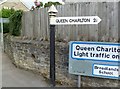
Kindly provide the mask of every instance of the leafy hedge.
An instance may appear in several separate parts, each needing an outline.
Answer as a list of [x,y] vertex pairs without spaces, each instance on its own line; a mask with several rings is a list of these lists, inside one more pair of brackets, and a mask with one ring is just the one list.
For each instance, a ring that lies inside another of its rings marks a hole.
[[10,34],[15,36],[19,36],[21,31],[21,20],[23,12],[24,11],[19,10],[15,11],[14,9],[5,9],[3,8],[0,13],[3,13],[1,14],[2,18],[9,18],[10,22],[8,23],[4,23],[3,26],[3,32],[6,33],[10,33]]
[[49,7],[53,5],[63,5],[61,3],[57,2],[47,2],[49,3],[45,3],[44,7]]
[[15,10],[13,9],[4,9],[4,8],[0,11],[2,11],[2,18],[9,18],[13,13],[14,15]]
[[19,10],[15,11],[15,13],[11,16],[10,16],[9,20],[10,18],[9,28],[10,26],[10,34],[15,36],[19,36],[21,33],[21,27],[22,19],[23,11],[22,10]]
[[[3,8],[0,12],[0,17],[5,18],[9,18],[13,13],[14,15],[15,10],[13,9],[5,9]],[[3,33],[9,33],[9,23],[3,23]]]
[[9,23],[3,23],[3,33],[9,33]]

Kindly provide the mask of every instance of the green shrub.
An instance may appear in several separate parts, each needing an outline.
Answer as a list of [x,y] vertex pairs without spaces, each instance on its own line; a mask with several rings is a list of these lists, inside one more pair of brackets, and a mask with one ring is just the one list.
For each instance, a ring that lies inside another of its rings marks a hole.
[[44,7],[49,7],[53,5],[63,5],[61,3],[57,2],[47,2],[49,3],[45,3]]
[[[14,15],[15,10],[13,9],[5,9],[3,8],[0,12],[0,17],[5,18],[9,18],[13,13]],[[9,31],[9,23],[3,23],[3,33],[8,33]]]
[[23,11],[19,10],[17,10],[17,12],[16,10],[12,16],[10,16],[9,20],[10,20],[9,24],[10,30],[10,34],[15,36],[19,36],[21,33],[21,29],[22,17]]
[[23,11],[19,10],[15,11],[14,9],[5,9],[3,8],[0,12],[0,17],[5,18],[9,18],[10,22],[8,23],[4,23],[3,26],[3,32],[6,33],[10,33],[10,34],[15,36],[19,36],[21,31],[20,32],[21,28],[21,20]]
[[2,16],[2,10],[0,10],[0,19]]
[[15,10],[13,9],[4,9],[4,8],[0,11],[2,11],[2,18],[9,18],[13,13],[14,15]]
[[3,33],[9,33],[9,23],[4,23],[3,26]]

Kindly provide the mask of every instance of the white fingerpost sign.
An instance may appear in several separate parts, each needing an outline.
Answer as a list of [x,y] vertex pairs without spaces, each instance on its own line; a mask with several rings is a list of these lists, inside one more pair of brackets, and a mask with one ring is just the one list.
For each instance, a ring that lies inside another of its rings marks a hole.
[[97,24],[101,22],[101,19],[97,16],[82,16],[78,17],[59,17],[51,18],[50,20],[50,24],[53,25],[75,25],[76,24],[77,25],[82,24],[80,25],[85,24]]

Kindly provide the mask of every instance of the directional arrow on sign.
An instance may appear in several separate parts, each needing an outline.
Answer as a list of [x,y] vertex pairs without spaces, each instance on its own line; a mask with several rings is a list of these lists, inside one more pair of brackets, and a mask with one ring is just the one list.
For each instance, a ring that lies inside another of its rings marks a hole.
[[53,25],[74,25],[77,24],[75,25],[79,24],[77,25],[82,24],[97,24],[101,22],[101,19],[97,16],[83,16],[79,17],[59,17],[51,18],[50,20],[50,24]]

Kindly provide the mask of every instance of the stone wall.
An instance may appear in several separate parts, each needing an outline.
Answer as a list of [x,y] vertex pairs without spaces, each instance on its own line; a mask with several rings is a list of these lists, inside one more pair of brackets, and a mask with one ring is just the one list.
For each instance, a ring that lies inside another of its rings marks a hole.
[[[49,79],[49,59],[49,42],[47,41],[41,41],[25,39],[24,40],[20,38],[16,38],[9,36],[4,36],[4,41],[5,51],[11,59],[12,61],[17,67],[22,68],[28,70],[30,70],[41,75],[47,79]],[[68,43],[62,42],[56,42],[56,52],[55,50],[56,56],[56,79],[57,83],[61,84],[65,86],[77,86],[77,76],[73,75],[70,75],[68,72],[68,62],[69,50]],[[117,87],[119,86],[120,88],[120,81],[116,80],[104,79],[98,78],[86,77],[82,77],[82,86],[85,87]]]

